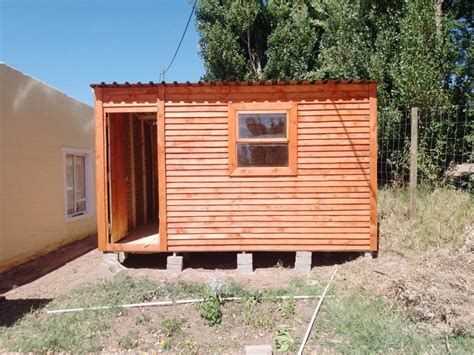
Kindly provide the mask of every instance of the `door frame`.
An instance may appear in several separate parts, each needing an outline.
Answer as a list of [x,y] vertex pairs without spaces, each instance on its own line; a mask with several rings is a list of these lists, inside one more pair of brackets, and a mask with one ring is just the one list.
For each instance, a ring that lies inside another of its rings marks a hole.
[[[109,131],[108,126],[109,114],[114,113],[130,114],[133,113],[156,113],[157,126],[157,161],[154,166],[158,171],[158,189],[154,192],[157,193],[159,229],[159,241],[156,245],[136,244],[126,244],[114,243],[110,241],[110,229],[108,224],[105,247],[105,251],[122,252],[135,252],[139,253],[167,251],[166,210],[166,196],[161,195],[166,192],[165,172],[164,123],[164,101],[158,98],[156,106],[146,105],[142,105],[132,106],[134,105],[121,106],[115,105],[107,107],[103,107],[104,133]],[[106,180],[106,185],[109,178],[107,170],[109,163],[109,139],[104,139],[105,150],[104,163],[103,168],[105,169],[104,176]],[[110,198],[105,197],[104,201],[106,214],[109,214],[109,204]],[[111,197],[108,190],[106,194]]]

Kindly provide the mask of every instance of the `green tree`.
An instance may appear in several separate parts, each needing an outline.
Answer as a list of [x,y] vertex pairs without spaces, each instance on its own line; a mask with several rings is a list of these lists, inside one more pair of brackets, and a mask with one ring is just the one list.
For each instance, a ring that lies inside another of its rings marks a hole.
[[[206,80],[289,80],[333,78],[338,79],[372,79],[378,82],[379,125],[381,142],[396,137],[401,141],[400,147],[387,155],[379,156],[389,170],[403,179],[406,174],[408,142],[404,119],[399,110],[415,106],[425,109],[447,108],[453,105],[466,105],[471,101],[474,56],[473,41],[473,1],[468,0],[249,0],[199,0],[196,16]],[[455,157],[461,148],[450,146],[447,140],[439,137],[457,133],[455,115],[446,115],[442,123],[426,123],[425,133],[434,139],[425,148],[420,146],[420,173],[436,181],[446,167],[445,153],[452,150]]]
[[244,0],[240,1],[224,0],[205,0],[199,2],[196,15],[196,25],[201,37],[200,41],[201,51],[206,71],[203,79],[210,80],[242,80],[247,79],[256,80],[263,78],[263,68],[266,63],[267,38],[269,34],[268,22],[265,17],[264,2],[260,0]]
[[266,11],[269,22],[269,27],[271,32],[268,37],[267,50],[267,63],[264,69],[264,79],[288,80],[293,79],[308,79],[311,72],[316,66],[320,40],[323,32],[320,21],[318,20],[320,8],[311,2],[297,1],[291,2],[280,0],[269,2]]

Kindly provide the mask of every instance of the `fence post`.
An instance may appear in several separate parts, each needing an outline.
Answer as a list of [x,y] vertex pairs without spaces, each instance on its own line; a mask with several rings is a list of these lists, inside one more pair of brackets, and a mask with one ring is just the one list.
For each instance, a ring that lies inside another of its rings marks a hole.
[[411,107],[411,126],[410,149],[410,167],[409,190],[409,215],[412,220],[416,217],[416,204],[417,182],[417,161],[418,139],[418,117],[419,113],[417,107]]

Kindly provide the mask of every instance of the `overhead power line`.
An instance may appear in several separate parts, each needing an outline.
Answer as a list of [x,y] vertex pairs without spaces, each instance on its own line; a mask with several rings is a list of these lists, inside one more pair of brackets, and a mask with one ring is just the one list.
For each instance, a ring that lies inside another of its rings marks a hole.
[[178,53],[188,28],[197,3],[197,0],[195,0],[190,14],[180,40],[177,47],[175,52],[167,68],[162,70],[160,74],[160,81],[165,79],[165,75],[171,67]]

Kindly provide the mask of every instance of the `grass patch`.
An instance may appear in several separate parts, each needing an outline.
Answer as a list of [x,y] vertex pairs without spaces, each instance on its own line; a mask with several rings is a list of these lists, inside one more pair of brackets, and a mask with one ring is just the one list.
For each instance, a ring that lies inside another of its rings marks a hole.
[[451,188],[442,188],[434,190],[420,189],[417,194],[417,201],[418,210],[415,221],[410,221],[408,208],[409,200],[407,189],[394,188],[379,190],[379,217],[381,237],[381,250],[402,251],[423,251],[435,248],[448,248],[456,250],[462,247],[465,241],[465,229],[474,219],[474,208],[472,202],[472,197],[468,192]]
[[124,349],[128,350],[135,349],[139,344],[138,336],[138,332],[134,331],[135,330],[130,330],[126,335],[120,338],[118,343],[121,348]]
[[27,315],[11,328],[7,328],[2,331],[0,335],[0,349],[7,349],[10,351],[31,352],[44,352],[49,351],[62,352],[66,351],[83,352],[98,352],[101,348],[101,336],[108,328],[107,324],[109,319],[112,319],[118,314],[110,310],[108,311],[102,311],[84,312],[72,314],[54,315],[48,316],[37,311]]
[[160,327],[160,332],[166,336],[167,337],[173,337],[182,333],[182,326],[184,325],[185,321],[185,320],[174,318],[170,318],[172,319],[166,319],[161,322]]
[[296,313],[296,307],[294,299],[284,299],[280,304],[279,311],[281,316],[285,318],[295,317]]
[[[249,289],[232,281],[224,285],[222,296],[243,297],[242,301],[221,304],[206,284],[180,282],[176,283],[159,283],[141,278],[126,278],[111,282],[105,281],[82,287],[48,304],[49,309],[141,302],[162,299],[197,298],[212,295],[208,304],[204,303],[202,311],[211,319],[220,319],[215,324],[216,334],[233,334],[234,327],[239,328],[244,337],[250,332],[270,334],[274,342],[275,349],[282,351],[293,351],[303,333],[309,314],[301,315],[301,305],[293,300],[270,300],[275,296],[288,296],[301,294],[320,295],[322,286],[311,279],[298,277],[290,280],[288,286],[258,291]],[[46,315],[43,308],[34,310],[16,322],[13,326],[0,328],[0,351],[43,352],[98,352],[104,349],[103,339],[111,339],[123,350],[146,350],[158,345],[163,350],[192,353],[202,350],[195,334],[189,332],[188,324],[199,324],[199,314],[194,310],[195,318],[187,318],[187,314],[163,316],[160,312],[152,314],[138,313],[114,307],[106,310]],[[321,344],[326,348],[342,353],[378,353],[385,352],[408,353],[428,353],[446,350],[457,353],[467,353],[474,345],[473,338],[468,336],[433,337],[424,331],[405,315],[398,312],[380,298],[371,297],[364,293],[335,286],[329,292],[337,296],[326,300],[318,320],[318,331],[313,333],[316,338],[310,341],[309,350]],[[132,329],[125,328],[125,333],[114,333],[113,325],[126,320]],[[235,350],[231,339],[224,338],[218,346],[230,346],[228,351]],[[234,344],[240,344],[244,338],[237,338]],[[214,344],[208,343],[206,349],[210,351]],[[205,321],[201,321],[200,326],[206,329]],[[304,323],[298,320],[299,315],[303,317]],[[216,317],[216,309],[221,313]]]
[[361,292],[350,290],[339,290],[338,294],[344,294],[337,299],[332,299],[324,304],[319,320],[319,325],[330,340],[325,340],[320,337],[316,339],[316,343],[322,343],[326,347],[334,350],[339,353],[348,354],[384,353],[388,352],[403,353],[434,353],[449,351],[455,353],[468,353],[474,344],[472,337],[458,336],[434,337],[425,330],[419,328],[404,315],[398,312],[382,299],[373,297]]
[[[46,351],[67,352],[96,352],[102,349],[101,339],[113,321],[127,311],[116,307],[106,310],[46,315],[43,309],[35,309],[21,318],[11,327],[0,327],[0,350],[42,352]],[[48,309],[57,309],[109,305],[116,306],[120,304],[143,302],[159,298],[175,299],[201,295],[207,292],[207,285],[198,283],[157,283],[145,278],[134,278],[126,277],[112,281],[103,281],[77,288],[67,295],[57,298],[48,304]],[[128,334],[119,341],[124,349],[129,349],[125,345],[131,342],[132,334]],[[136,319],[136,324],[140,324],[150,322],[146,315]]]

